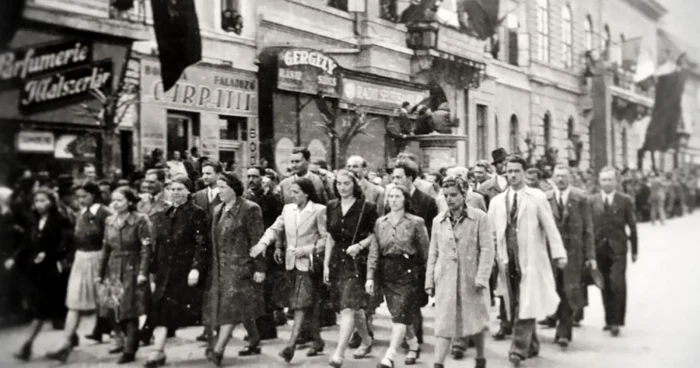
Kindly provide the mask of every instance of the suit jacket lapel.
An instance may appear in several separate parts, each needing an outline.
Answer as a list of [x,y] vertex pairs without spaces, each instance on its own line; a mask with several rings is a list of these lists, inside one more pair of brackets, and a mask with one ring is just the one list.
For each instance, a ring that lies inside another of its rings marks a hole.
[[297,225],[299,228],[304,224],[311,218],[314,213],[314,212],[313,208],[314,204],[313,202],[309,202],[304,209],[300,211],[299,217],[299,221]]
[[517,220],[519,224],[519,222],[523,214],[525,209],[528,205],[530,201],[529,198],[529,192],[528,194],[526,190],[521,190],[519,194],[520,194],[518,200],[518,213]]
[[548,193],[548,199],[554,216],[558,223],[562,218],[562,214],[559,212],[559,208],[556,196],[554,192],[550,192],[552,193]]

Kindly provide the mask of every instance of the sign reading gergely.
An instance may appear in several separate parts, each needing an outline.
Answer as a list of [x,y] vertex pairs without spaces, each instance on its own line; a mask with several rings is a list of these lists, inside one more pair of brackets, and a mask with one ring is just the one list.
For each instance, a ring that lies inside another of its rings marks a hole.
[[376,84],[364,81],[348,78],[343,78],[342,101],[363,106],[379,107],[391,111],[401,106],[403,102],[409,102],[412,106],[429,97],[429,90],[408,89],[399,87]]
[[324,53],[310,49],[291,48],[281,51],[278,56],[278,64],[277,87],[278,89],[315,95],[320,94],[330,97],[339,97],[340,79],[340,67],[334,59]]
[[257,116],[258,112],[257,103],[257,79],[254,74],[203,66],[193,66],[187,69],[175,86],[165,93],[160,75],[160,66],[158,61],[145,58],[141,58],[141,84],[142,102],[181,110],[197,112],[212,112],[224,115],[247,116]]

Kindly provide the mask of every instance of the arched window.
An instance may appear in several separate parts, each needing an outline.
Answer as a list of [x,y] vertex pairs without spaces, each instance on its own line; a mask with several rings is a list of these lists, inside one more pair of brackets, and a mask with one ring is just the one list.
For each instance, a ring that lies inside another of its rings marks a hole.
[[587,15],[585,20],[584,23],[584,39],[586,51],[590,51],[593,50],[594,46],[594,41],[593,24],[592,19],[590,15]]
[[515,153],[520,151],[520,139],[519,124],[517,116],[514,114],[510,116],[509,139],[510,151]]
[[569,68],[573,66],[574,55],[573,44],[573,32],[572,13],[570,5],[567,5],[562,8],[562,44],[563,48],[562,57],[562,61],[565,68]]
[[551,146],[551,115],[548,111],[544,116],[543,121],[543,130],[544,144],[545,150],[548,150]]
[[548,0],[537,0],[538,7],[537,8],[537,24],[538,46],[538,60],[545,62],[549,62],[550,51],[549,46],[549,36],[550,38],[549,29],[549,4]]
[[575,133],[574,121],[573,117],[569,117],[569,118],[567,122],[567,139],[572,139]]
[[601,39],[601,57],[607,59],[611,55],[609,55],[611,43],[611,35],[609,26],[606,24],[603,31],[603,35]]

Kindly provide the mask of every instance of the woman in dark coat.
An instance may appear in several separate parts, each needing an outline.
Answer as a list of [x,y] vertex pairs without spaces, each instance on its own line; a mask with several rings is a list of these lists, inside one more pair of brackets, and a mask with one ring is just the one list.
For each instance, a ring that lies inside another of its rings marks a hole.
[[29,336],[15,356],[19,360],[28,361],[31,357],[33,342],[43,326],[44,321],[62,318],[62,311],[60,307],[63,303],[62,283],[60,277],[60,271],[59,263],[65,259],[66,240],[70,231],[69,222],[58,213],[55,193],[49,189],[41,188],[33,194],[33,206],[36,213],[35,220],[23,242],[10,263],[5,265],[11,269],[16,263],[22,278],[22,296],[28,307],[32,320]]
[[368,260],[366,289],[369,294],[374,293],[375,275],[378,278],[392,319],[392,336],[389,347],[377,368],[393,368],[398,349],[405,335],[409,349],[405,361],[405,365],[413,365],[420,356],[420,348],[412,324],[420,310],[421,300],[425,297],[424,284],[425,266],[429,249],[428,233],[423,219],[412,214],[409,190],[405,187],[397,184],[387,192],[387,201],[390,212],[377,220],[374,231],[375,239],[371,245]]
[[112,204],[115,214],[106,219],[105,231],[99,275],[96,281],[100,286],[102,293],[99,297],[102,304],[110,308],[101,308],[101,315],[113,318],[119,325],[121,329],[126,335],[123,353],[117,364],[124,364],[134,361],[136,352],[138,348],[138,318],[146,313],[147,307],[150,300],[150,289],[148,283],[148,268],[151,257],[152,227],[148,216],[138,213],[136,209],[139,198],[135,191],[127,187],[119,187],[112,194]]
[[260,339],[255,320],[264,314],[264,304],[262,284],[265,279],[266,262],[264,256],[250,257],[250,250],[256,244],[263,234],[263,221],[260,207],[253,202],[242,198],[244,190],[242,182],[230,171],[221,174],[217,182],[222,203],[214,209],[212,224],[212,249],[210,253],[205,310],[205,324],[209,324],[213,329],[220,328],[216,345],[210,344],[206,357],[217,366],[221,365],[225,349],[234,327],[242,322],[248,334],[252,346]]
[[155,288],[149,320],[155,328],[153,333],[155,352],[149,359],[145,367],[156,367],[164,364],[166,358],[164,352],[167,330],[173,331],[179,328],[199,325],[202,305],[202,292],[194,287],[199,283],[200,274],[204,274],[204,264],[206,251],[204,238],[207,228],[205,211],[196,205],[188,198],[193,185],[187,176],[181,174],[174,177],[170,188],[172,203],[164,212],[154,215],[153,225],[156,236],[156,245],[152,263],[155,276]]
[[351,335],[356,328],[363,342],[352,356],[357,359],[365,357],[372,349],[372,340],[367,329],[365,310],[368,306],[369,296],[365,290],[367,259],[370,245],[374,237],[373,232],[377,217],[377,209],[374,203],[365,201],[358,179],[350,171],[342,170],[336,175],[335,186],[336,197],[340,198],[329,202],[327,210],[327,228],[330,234],[326,246],[324,268],[324,281],[330,285],[333,305],[341,317],[338,344],[334,355],[328,363],[335,368],[342,365]]
[[[5,262],[9,265],[14,263],[11,259],[17,250],[21,243],[22,229],[19,225],[15,216],[11,209],[10,202],[12,195],[12,190],[6,187],[0,187],[0,238],[2,242],[0,246],[0,261]],[[3,267],[0,271],[0,325],[4,325],[9,322],[14,322],[19,316],[21,309],[21,298],[17,284],[17,274],[16,269]]]

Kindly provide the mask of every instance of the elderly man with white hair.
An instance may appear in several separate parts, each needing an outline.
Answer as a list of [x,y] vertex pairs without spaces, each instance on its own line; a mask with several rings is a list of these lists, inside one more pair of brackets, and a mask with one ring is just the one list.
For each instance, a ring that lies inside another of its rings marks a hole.
[[[470,207],[479,209],[486,212],[486,206],[484,198],[482,195],[474,191],[470,188],[466,198],[466,204]],[[467,177],[468,169],[464,167],[459,166],[455,166],[447,169],[447,177],[459,177],[466,181]],[[441,189],[436,198],[436,202],[438,207],[438,212],[441,213],[449,209]]]

